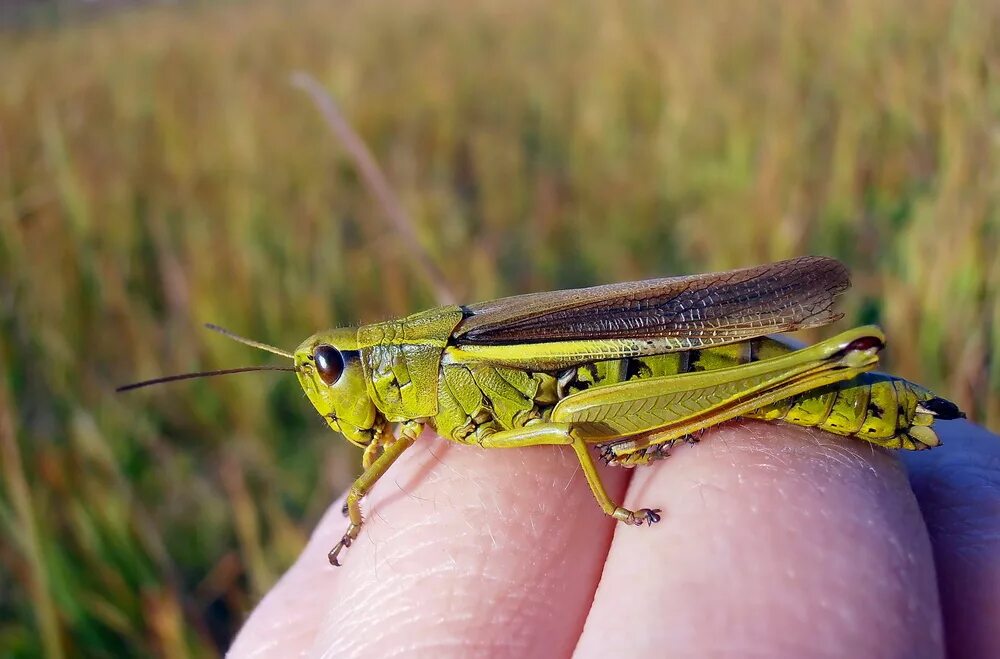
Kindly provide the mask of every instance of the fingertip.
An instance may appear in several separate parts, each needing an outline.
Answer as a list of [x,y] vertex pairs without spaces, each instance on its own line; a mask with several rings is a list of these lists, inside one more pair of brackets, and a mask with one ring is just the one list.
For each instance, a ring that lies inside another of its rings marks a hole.
[[[664,646],[681,657],[724,654],[800,655],[819,650],[839,656],[938,656],[942,645],[940,618],[929,541],[901,468],[890,455],[859,442],[783,425],[737,422],[707,434],[699,445],[679,447],[671,457],[651,468],[637,470],[626,500],[629,506],[663,507],[663,521],[651,529],[618,528],[579,648],[586,654],[616,649],[635,656],[654,656]],[[642,632],[613,637],[603,631],[601,621],[613,617]]]
[[937,429],[943,441],[942,448],[903,456],[914,492],[925,517],[934,552],[949,655],[957,657],[1000,657],[1000,637],[995,630],[995,621],[1000,619],[1000,468],[1000,437],[970,422],[956,421],[937,425]]
[[[325,554],[347,526],[336,503],[327,513],[300,559],[252,616],[234,648],[243,648],[262,643],[278,632],[273,621],[288,621],[288,606],[301,607],[304,601],[286,591],[296,588],[310,593],[295,625],[297,638],[311,625],[312,639],[306,651],[327,656],[354,655],[377,656],[385,652],[434,648],[441,651],[517,652],[520,656],[566,654],[575,646],[612,536],[613,522],[603,515],[591,496],[572,451],[559,447],[495,450],[449,444],[425,435],[391,468],[362,503],[367,517],[359,537],[342,556],[343,567],[331,568]],[[626,474],[617,469],[608,476],[608,484],[615,497],[623,497]]]
[[329,507],[297,560],[258,604],[250,614],[227,653],[228,657],[250,657],[257,659],[305,656],[314,645],[316,636],[329,607],[327,592],[322,586],[336,580],[336,570],[326,559],[326,554],[343,532],[343,516],[339,513],[345,497],[341,497]]

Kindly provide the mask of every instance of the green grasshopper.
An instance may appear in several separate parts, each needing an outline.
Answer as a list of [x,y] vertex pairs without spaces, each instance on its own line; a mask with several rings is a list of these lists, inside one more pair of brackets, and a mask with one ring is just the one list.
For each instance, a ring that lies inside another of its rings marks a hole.
[[[360,501],[428,426],[448,440],[488,448],[511,448],[544,445],[572,447],[594,496],[605,513],[629,525],[659,522],[660,508],[627,509],[614,502],[605,491],[593,454],[613,465],[632,467],[663,458],[672,444],[692,439],[708,428],[737,417],[783,421],[860,439],[887,448],[919,450],[941,443],[931,426],[935,420],[965,417],[954,404],[907,380],[872,372],[885,341],[877,326],[860,327],[800,350],[765,335],[826,325],[842,317],[831,310],[836,298],[850,286],[846,268],[834,258],[804,257],[725,273],[695,275],[517,296],[466,306],[444,306],[386,322],[316,333],[291,353],[211,327],[242,342],[293,359],[293,366],[265,368],[294,371],[309,400],[331,428],[362,449],[363,472],[350,489],[344,509],[351,522],[341,541],[328,553],[331,564],[358,536],[363,523]],[[127,385],[128,389],[170,380],[259,369],[253,367],[206,373],[192,373]]]

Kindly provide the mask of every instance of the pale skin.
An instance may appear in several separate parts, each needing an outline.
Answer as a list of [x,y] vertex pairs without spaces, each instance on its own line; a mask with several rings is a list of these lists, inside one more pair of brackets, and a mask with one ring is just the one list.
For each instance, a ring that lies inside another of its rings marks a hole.
[[298,560],[252,613],[230,651],[233,657],[349,656],[520,657],[789,656],[1000,657],[1000,438],[965,421],[938,424],[945,447],[919,453],[889,453],[855,440],[781,424],[737,421],[706,433],[699,445],[677,447],[669,459],[634,470],[600,468],[609,495],[629,508],[662,507],[663,520],[653,527],[628,527],[605,516],[595,503],[570,446],[487,450],[447,443],[425,432],[362,501],[368,520],[338,569],[330,566],[325,555],[344,533],[343,498],[333,503]]

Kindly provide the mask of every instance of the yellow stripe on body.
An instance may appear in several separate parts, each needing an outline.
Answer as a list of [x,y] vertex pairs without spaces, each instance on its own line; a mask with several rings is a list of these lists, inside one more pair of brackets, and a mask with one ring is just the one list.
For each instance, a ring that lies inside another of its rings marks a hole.
[[503,345],[465,345],[448,347],[445,352],[445,362],[458,363],[487,362],[494,364],[535,371],[554,371],[589,362],[646,356],[691,350],[732,343],[733,338],[720,336],[690,337],[656,337],[641,339],[615,339],[581,340]]

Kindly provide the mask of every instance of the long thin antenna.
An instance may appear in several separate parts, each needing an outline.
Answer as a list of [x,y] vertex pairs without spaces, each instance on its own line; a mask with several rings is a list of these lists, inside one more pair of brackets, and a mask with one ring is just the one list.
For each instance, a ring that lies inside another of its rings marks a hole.
[[207,322],[204,326],[208,329],[219,333],[240,343],[279,355],[293,360],[295,355],[268,344],[240,336],[224,328]]
[[124,392],[149,386],[159,384],[182,380],[208,377],[232,374],[259,371],[294,371],[295,367],[279,366],[266,366],[261,366],[245,367],[210,371],[198,372],[167,376],[139,382],[133,383],[116,388],[116,392]]

